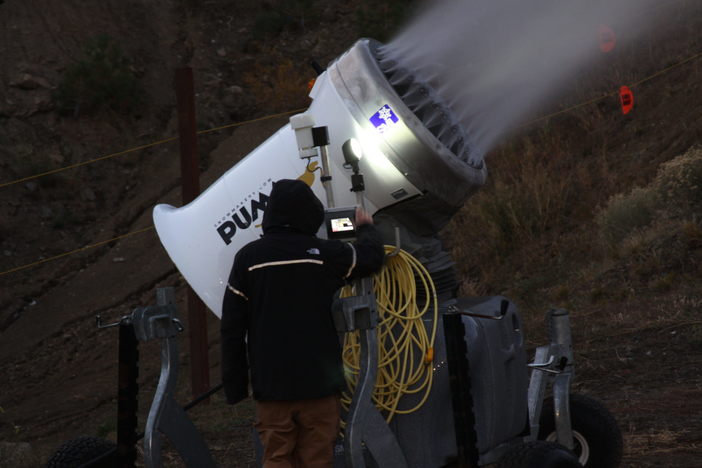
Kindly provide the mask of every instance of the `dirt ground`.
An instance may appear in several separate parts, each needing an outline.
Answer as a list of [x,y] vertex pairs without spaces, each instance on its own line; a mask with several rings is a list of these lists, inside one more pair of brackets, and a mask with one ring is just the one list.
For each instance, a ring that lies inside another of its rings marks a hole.
[[[678,312],[670,312],[668,299],[646,304],[625,303],[572,312],[576,365],[574,391],[599,398],[614,414],[624,435],[624,467],[695,467],[702,456],[702,413],[700,359],[702,348],[702,327],[699,320],[699,304],[682,297],[675,297],[682,307]],[[117,329],[96,330],[93,315],[89,312],[61,332],[46,338],[2,369],[2,441],[29,441],[44,461],[63,442],[79,435],[99,436],[114,439],[116,435]],[[221,467],[254,467],[251,433],[253,406],[249,399],[235,406],[226,405],[220,392],[213,396],[209,404],[197,405],[189,413]],[[139,427],[143,429],[158,377],[159,351],[157,342],[140,345]],[[181,363],[178,398],[183,404],[191,400],[186,335],[180,335]],[[211,378],[213,385],[218,382],[218,344],[216,320],[210,320]],[[174,450],[165,450],[166,466],[183,466]],[[543,327],[540,316],[529,319],[525,333],[533,329],[536,336]],[[174,285],[180,282],[174,273],[154,286]],[[151,290],[141,294],[141,304],[154,304]],[[115,318],[127,310],[114,310],[104,314],[104,318]],[[636,322],[629,319],[635,315],[641,318]]]

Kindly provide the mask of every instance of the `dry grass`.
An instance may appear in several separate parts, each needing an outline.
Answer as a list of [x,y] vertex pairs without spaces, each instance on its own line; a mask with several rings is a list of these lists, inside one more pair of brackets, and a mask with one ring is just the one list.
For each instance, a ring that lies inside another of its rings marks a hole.
[[[514,285],[519,279],[519,271],[532,271],[547,268],[546,276],[559,274],[553,266],[566,264],[567,260],[563,255],[592,255],[593,246],[581,245],[572,250],[567,245],[572,242],[581,242],[583,237],[591,237],[589,230],[596,206],[604,201],[607,194],[615,192],[619,183],[611,171],[607,152],[600,149],[598,141],[584,150],[579,144],[584,125],[577,117],[555,126],[533,131],[509,144],[499,148],[488,158],[490,173],[487,185],[465,204],[449,225],[448,232],[451,239],[460,239],[461,243],[453,242],[452,253],[461,271],[464,294],[502,293],[506,285]],[[569,295],[562,289],[553,292],[562,299]],[[568,238],[575,231],[579,232],[580,239]]]
[[242,78],[244,84],[255,99],[258,106],[270,113],[281,112],[303,107],[309,104],[308,93],[308,82],[313,76],[309,67],[297,65],[287,58],[282,58],[273,49],[260,55],[262,61],[254,65],[251,71],[244,74]]
[[584,149],[577,145],[577,135],[582,129],[577,119],[569,121],[567,128],[538,130],[500,149],[490,156],[491,178],[487,186],[466,203],[449,225],[448,234],[452,241],[452,252],[462,276],[462,294],[471,295],[507,293],[520,299],[527,309],[541,309],[553,305],[572,307],[578,304],[622,300],[643,292],[660,293],[674,290],[681,283],[694,282],[702,272],[702,150],[695,149],[649,170],[648,183],[638,186],[621,171],[612,170],[613,155],[595,145]]
[[654,221],[659,202],[658,194],[653,190],[649,188],[636,187],[628,193],[614,195],[607,203],[606,207],[597,214],[596,220],[602,238],[612,254],[615,254],[621,243],[631,235],[648,226]]

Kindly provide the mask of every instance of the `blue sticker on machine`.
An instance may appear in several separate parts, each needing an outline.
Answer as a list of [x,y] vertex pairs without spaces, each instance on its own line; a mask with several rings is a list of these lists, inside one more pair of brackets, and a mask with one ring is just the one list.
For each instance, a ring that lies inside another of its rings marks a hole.
[[370,121],[377,130],[381,133],[383,133],[398,123],[399,119],[390,106],[386,104],[377,111],[370,119]]

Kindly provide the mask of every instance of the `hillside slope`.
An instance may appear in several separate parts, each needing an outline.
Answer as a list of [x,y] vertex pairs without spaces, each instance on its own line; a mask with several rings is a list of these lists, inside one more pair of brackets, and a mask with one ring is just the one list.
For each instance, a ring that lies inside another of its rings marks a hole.
[[[702,305],[702,213],[694,207],[663,222],[670,210],[658,207],[659,221],[618,234],[623,242],[604,243],[600,220],[612,196],[653,185],[661,165],[702,142],[700,58],[679,65],[635,87],[636,105],[632,114],[621,116],[614,96],[517,130],[489,155],[490,181],[457,215],[443,235],[456,261],[464,294],[507,294],[524,312],[530,346],[544,342],[542,315],[550,307],[567,307],[572,311],[577,364],[576,390],[603,399],[616,415],[625,435],[625,467],[694,466],[702,455],[701,407]],[[282,2],[127,1],[91,2],[7,1],[0,7],[0,184],[174,136],[176,126],[171,74],[176,67],[190,64],[195,72],[199,128],[204,129],[305,106],[310,57],[324,64],[349,46],[362,31],[364,1],[310,2],[314,16],[305,21],[296,9],[281,18],[273,14]],[[0,441],[32,443],[37,459],[45,460],[60,443],[81,434],[115,437],[117,330],[96,330],[94,316],[111,323],[136,307],[154,303],[155,287],[176,286],[179,310],[184,314],[184,283],[151,230],[0,276]],[[180,205],[178,147],[171,142],[56,174],[0,187],[0,273],[151,226],[150,209],[158,202]],[[624,43],[595,67],[562,102],[562,109],[655,74],[702,52],[702,6],[680,1],[688,9],[667,19],[636,45]],[[117,42],[144,92],[135,110],[59,108],[52,97],[72,63],[80,62],[85,45],[98,34],[106,34]],[[251,466],[250,403],[228,408],[217,395],[210,405],[193,410],[195,420],[222,466]],[[200,136],[204,188],[287,121],[283,117]],[[140,394],[142,426],[160,369],[157,344],[141,346]],[[208,317],[212,382],[218,382],[218,322]],[[181,337],[180,401],[189,400],[187,338]]]

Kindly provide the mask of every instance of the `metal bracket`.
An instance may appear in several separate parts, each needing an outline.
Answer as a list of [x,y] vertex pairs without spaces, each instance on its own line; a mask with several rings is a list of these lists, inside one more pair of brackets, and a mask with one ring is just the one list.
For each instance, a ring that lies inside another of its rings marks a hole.
[[551,355],[547,362],[541,363],[531,363],[527,365],[527,367],[540,371],[554,374],[558,374],[562,373],[562,370],[557,370],[549,369],[555,360],[555,356]]
[[547,362],[543,363],[532,363],[528,364],[528,367],[533,368],[538,368],[547,367],[551,365],[554,361],[555,360],[555,356],[551,355]]
[[533,369],[539,371],[545,372],[553,374],[561,374],[567,372],[566,367],[570,364],[568,360],[565,356],[561,356],[558,364],[554,366],[555,356],[551,355],[548,361],[544,363],[531,363],[526,366]]
[[148,341],[174,337],[185,329],[179,319],[175,317],[176,310],[174,304],[168,304],[164,306],[150,306],[135,309],[132,315],[132,322],[134,326],[136,338],[140,341]]
[[131,316],[129,315],[122,316],[119,321],[108,324],[103,324],[101,318],[101,314],[96,314],[95,319],[96,317],[96,325],[98,329],[103,329],[110,328],[118,326],[125,324],[129,324],[131,320]]

